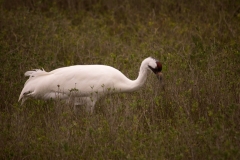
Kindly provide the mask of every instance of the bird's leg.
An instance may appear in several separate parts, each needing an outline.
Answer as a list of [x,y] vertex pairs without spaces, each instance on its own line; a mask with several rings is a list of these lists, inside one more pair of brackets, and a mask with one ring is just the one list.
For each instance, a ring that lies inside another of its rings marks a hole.
[[95,104],[97,100],[96,98],[88,97],[75,97],[74,106],[74,110],[77,111],[78,107],[76,106],[83,106],[87,107],[85,108],[87,112],[92,114],[93,113]]

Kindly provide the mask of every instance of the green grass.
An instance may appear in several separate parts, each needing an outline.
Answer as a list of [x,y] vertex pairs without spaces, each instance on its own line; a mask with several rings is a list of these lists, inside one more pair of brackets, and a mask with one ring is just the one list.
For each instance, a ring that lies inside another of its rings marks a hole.
[[[236,1],[183,1],[178,2],[166,0],[159,2],[154,0],[146,1],[73,1],[57,0],[50,2],[40,1],[32,2],[23,0],[19,1],[6,1],[2,0],[0,4],[0,86],[1,90],[0,99],[0,159],[240,159],[240,49],[239,45],[240,39],[240,3]],[[149,56],[155,57],[163,63],[165,90],[162,90],[154,74],[150,74],[146,83],[142,89],[133,93],[125,93],[109,95],[97,102],[94,114],[90,115],[81,110],[77,115],[73,113],[72,106],[56,101],[29,100],[23,106],[17,101],[26,79],[23,75],[28,70],[39,68],[43,68],[48,71],[61,67],[78,64],[103,64],[112,66],[118,69],[131,79],[136,79],[142,59]]]

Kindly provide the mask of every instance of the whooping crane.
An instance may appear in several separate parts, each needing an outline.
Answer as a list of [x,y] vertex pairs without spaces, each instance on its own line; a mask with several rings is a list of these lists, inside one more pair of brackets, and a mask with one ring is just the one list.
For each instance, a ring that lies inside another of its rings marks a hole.
[[89,111],[93,113],[94,106],[97,100],[106,94],[110,93],[123,92],[131,92],[136,90],[143,86],[147,78],[147,73],[151,71],[156,74],[158,79],[161,81],[163,76],[161,72],[162,68],[162,64],[157,60],[151,57],[148,57],[142,61],[140,68],[139,74],[136,80],[131,80],[126,77],[123,73],[116,69],[110,66],[102,65],[77,65],[60,68],[47,72],[42,69],[38,69],[31,71],[27,71],[24,76],[29,76],[29,79],[25,83],[24,87],[21,92],[19,99],[19,102],[22,98],[22,104],[30,97],[38,99],[63,99],[67,101],[74,100],[74,106],[83,104],[87,105]]

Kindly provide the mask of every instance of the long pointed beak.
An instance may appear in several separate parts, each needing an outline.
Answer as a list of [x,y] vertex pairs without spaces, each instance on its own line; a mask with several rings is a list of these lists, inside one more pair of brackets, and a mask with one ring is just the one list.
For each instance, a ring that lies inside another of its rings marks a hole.
[[156,73],[156,75],[159,80],[159,81],[163,81],[163,74],[161,72],[157,72],[159,73]]
[[159,80],[161,85],[163,89],[164,90],[165,90],[164,81],[164,77],[162,73],[161,72],[157,72],[159,73],[156,73],[156,75],[158,79]]

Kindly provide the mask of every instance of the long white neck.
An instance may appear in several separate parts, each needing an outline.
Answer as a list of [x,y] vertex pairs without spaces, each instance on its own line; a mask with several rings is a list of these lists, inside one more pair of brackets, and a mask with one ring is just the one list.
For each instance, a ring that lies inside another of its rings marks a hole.
[[139,74],[136,80],[132,81],[132,89],[133,91],[138,89],[144,85],[146,81],[148,73],[148,72],[147,68],[140,68]]
[[128,79],[126,83],[125,81],[125,83],[121,90],[124,92],[129,92],[134,91],[142,87],[146,81],[148,72],[149,71],[147,67],[148,67],[146,63],[146,62],[143,61],[140,67],[139,74],[136,80],[132,80]]

